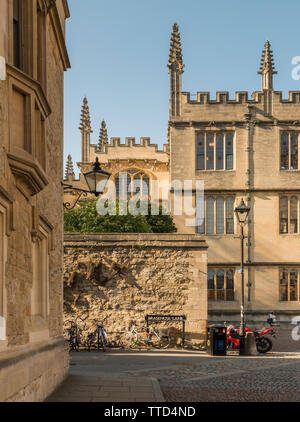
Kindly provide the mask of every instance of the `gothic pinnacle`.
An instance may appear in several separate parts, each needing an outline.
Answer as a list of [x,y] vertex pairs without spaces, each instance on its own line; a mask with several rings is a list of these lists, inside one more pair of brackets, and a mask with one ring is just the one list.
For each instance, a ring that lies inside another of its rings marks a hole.
[[270,43],[268,40],[265,42],[264,49],[262,55],[260,69],[257,73],[262,75],[262,88],[265,89],[273,89],[273,74],[278,74],[275,70],[273,55],[273,53],[270,47]]
[[84,97],[83,102],[81,113],[81,117],[79,129],[87,132],[92,133],[91,126],[90,114],[89,109],[88,102],[86,97]]
[[169,72],[174,71],[178,71],[183,74],[183,69],[184,67],[182,53],[180,36],[178,24],[175,22],[172,29],[170,48],[169,60],[168,64]]
[[99,137],[98,147],[98,151],[103,151],[104,147],[108,144],[108,137],[106,123],[104,120],[102,120]]
[[74,176],[73,162],[72,159],[71,155],[69,154],[67,158],[66,168],[65,173],[65,179],[68,179],[69,176]]

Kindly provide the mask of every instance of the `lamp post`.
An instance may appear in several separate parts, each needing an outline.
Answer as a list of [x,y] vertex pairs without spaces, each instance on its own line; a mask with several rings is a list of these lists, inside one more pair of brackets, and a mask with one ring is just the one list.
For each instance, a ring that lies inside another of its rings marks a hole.
[[82,196],[87,196],[88,193],[94,194],[97,197],[104,192],[106,186],[109,178],[111,174],[101,169],[99,161],[97,157],[95,162],[93,166],[93,169],[84,174],[85,179],[89,190],[81,189],[77,188],[73,188],[72,185],[69,185],[62,183],[64,190],[70,190],[80,192],[80,193],[76,200],[72,206],[69,202],[63,204],[65,208],[69,210],[74,208]]
[[243,198],[239,204],[234,211],[236,215],[241,228],[241,237],[240,235],[241,243],[241,313],[240,336],[240,347],[239,354],[244,356],[245,352],[245,324],[244,301],[244,240],[247,236],[244,236],[244,227],[250,212],[250,207],[245,204]]

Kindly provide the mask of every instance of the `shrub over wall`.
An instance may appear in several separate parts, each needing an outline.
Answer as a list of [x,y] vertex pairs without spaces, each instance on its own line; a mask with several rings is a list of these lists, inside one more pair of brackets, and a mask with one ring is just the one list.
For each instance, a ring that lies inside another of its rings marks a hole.
[[151,205],[148,205],[148,215],[142,215],[140,212],[137,216],[129,213],[127,205],[127,215],[121,215],[119,202],[116,203],[116,215],[99,215],[96,208],[96,200],[89,199],[80,202],[78,206],[71,210],[66,210],[64,214],[64,227],[65,233],[173,233],[178,231],[174,224],[172,216],[168,215],[163,215],[163,211],[162,207],[156,208],[157,215],[151,215]]

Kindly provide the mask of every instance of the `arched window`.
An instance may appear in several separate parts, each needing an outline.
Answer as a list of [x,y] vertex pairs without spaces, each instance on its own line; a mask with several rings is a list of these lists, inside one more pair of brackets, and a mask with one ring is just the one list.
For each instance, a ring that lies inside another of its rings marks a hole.
[[280,232],[281,234],[288,233],[288,198],[286,197],[281,197],[280,200]]
[[148,176],[147,175],[143,175],[142,180],[142,189],[143,195],[144,197],[148,197],[149,196],[150,188],[150,180]]
[[142,198],[148,198],[149,194],[150,181],[149,177],[142,172],[138,170],[131,170],[129,171],[121,172],[116,176],[115,180],[116,194],[117,198],[129,198],[135,195]]
[[140,175],[138,174],[136,174],[133,178],[133,189],[130,190],[132,191],[127,193],[131,193],[140,197],[142,188],[142,180]]
[[218,197],[216,201],[216,233],[219,234],[224,234],[224,198],[222,197]]

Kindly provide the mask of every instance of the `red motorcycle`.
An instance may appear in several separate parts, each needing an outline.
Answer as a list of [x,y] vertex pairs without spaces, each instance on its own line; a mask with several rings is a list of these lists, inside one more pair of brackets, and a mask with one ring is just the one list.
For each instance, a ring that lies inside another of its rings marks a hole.
[[[259,331],[253,330],[247,327],[245,328],[245,332],[253,332],[255,336],[256,342],[257,351],[260,353],[265,353],[269,352],[272,348],[273,344],[270,338],[266,337],[266,335],[270,335],[276,338],[274,326],[269,328],[264,328]],[[227,327],[227,349],[231,349],[235,350],[239,349],[239,344],[240,340],[239,335],[240,329],[236,328],[232,325]]]

